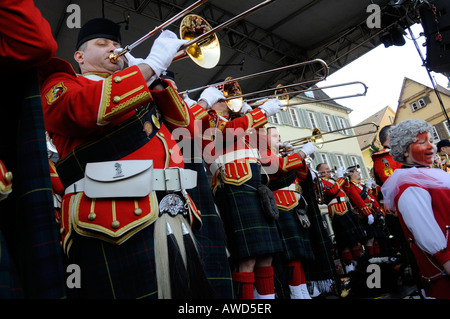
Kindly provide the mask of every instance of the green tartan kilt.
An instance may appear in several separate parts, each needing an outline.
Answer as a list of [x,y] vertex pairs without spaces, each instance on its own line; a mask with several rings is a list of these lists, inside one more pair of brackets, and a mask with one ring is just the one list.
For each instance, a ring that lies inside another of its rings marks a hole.
[[358,216],[350,209],[342,215],[334,214],[332,221],[332,225],[334,233],[336,239],[336,243],[339,250],[350,247],[358,243],[364,244],[367,240],[367,235],[362,223]]
[[226,209],[219,207],[221,214],[229,214],[225,218],[230,221],[227,226],[231,228],[226,232],[234,238],[229,238],[234,244],[229,246],[233,259],[241,260],[247,258],[277,253],[283,251],[283,247],[276,222],[265,217],[263,213],[260,200],[257,191],[258,186],[261,185],[260,164],[250,164],[252,171],[252,178],[240,186],[225,184],[224,189],[219,191],[224,191],[225,199],[227,202]]
[[295,208],[287,211],[279,210],[279,217],[278,221],[281,238],[284,248],[283,254],[286,261],[301,260],[305,259],[310,260],[314,260],[314,255],[309,235],[309,230],[301,226]]
[[127,299],[158,298],[158,290],[156,276],[153,233],[155,225],[149,225],[120,245],[116,245],[94,238],[86,237],[73,233],[73,242],[69,252],[68,263],[79,265],[81,273],[81,288],[68,289],[68,297],[86,299]]

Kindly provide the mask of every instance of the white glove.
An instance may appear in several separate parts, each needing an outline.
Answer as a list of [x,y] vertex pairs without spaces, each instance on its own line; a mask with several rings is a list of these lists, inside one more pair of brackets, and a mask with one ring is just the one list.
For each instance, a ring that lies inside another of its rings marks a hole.
[[366,182],[365,185],[367,188],[372,189],[372,187],[373,187],[375,183],[374,183],[373,179],[369,178]]
[[200,96],[199,101],[204,100],[207,104],[207,109],[209,109],[216,103],[221,100],[225,100],[225,98],[222,92],[218,89],[214,87],[209,87],[203,91]]
[[301,149],[302,153],[303,152],[308,156],[314,153],[317,149],[314,143],[315,142],[307,142]]
[[259,108],[265,113],[266,117],[269,117],[281,111],[281,102],[277,99],[271,99],[260,106]]
[[191,99],[186,92],[184,95],[183,93],[183,98],[185,102],[188,106],[191,106],[197,103],[196,101]]
[[141,60],[137,59],[140,63],[144,63],[150,66],[158,77],[169,67],[173,60],[176,54],[179,50],[182,45],[188,42],[188,40],[180,40],[173,32],[168,30],[164,30],[158,37],[154,42],[147,58]]
[[367,216],[368,218],[368,224],[371,225],[374,223],[374,216],[371,214]]
[[[135,57],[131,55],[132,54],[128,52],[123,56],[125,56],[128,66],[132,66],[137,65],[143,63],[144,63],[144,59],[140,58],[135,58]],[[114,53],[120,53],[123,49],[121,48],[114,50]]]
[[339,167],[339,169],[338,167],[335,173],[336,178],[343,178],[344,176],[345,171],[343,167]]
[[244,101],[240,112],[243,114],[245,114],[253,110],[251,106],[247,103],[245,102]]

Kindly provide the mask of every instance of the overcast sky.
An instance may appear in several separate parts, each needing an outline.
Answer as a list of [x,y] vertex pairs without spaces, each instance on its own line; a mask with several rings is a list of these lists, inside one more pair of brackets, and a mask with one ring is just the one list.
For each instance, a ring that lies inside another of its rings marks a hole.
[[[333,74],[327,77],[328,78],[317,85],[321,87],[342,83],[357,81],[363,82],[368,88],[366,96],[357,97],[345,99],[339,99],[335,101],[354,110],[349,115],[352,125],[357,124],[378,111],[388,105],[396,112],[400,92],[404,77],[407,77],[429,87],[433,87],[431,81],[418,53],[413,41],[408,32],[405,37],[406,43],[404,46],[392,46],[385,48],[383,44],[372,50]],[[337,89],[329,90],[325,90],[326,93],[333,97],[341,96],[354,93],[362,93],[365,88],[361,85],[350,85]],[[421,45],[425,42],[425,37],[419,35],[423,30],[421,24],[415,24],[411,29],[422,52],[424,58],[426,58],[426,48]],[[441,74],[432,72],[432,75],[437,83],[447,88],[448,79]]]

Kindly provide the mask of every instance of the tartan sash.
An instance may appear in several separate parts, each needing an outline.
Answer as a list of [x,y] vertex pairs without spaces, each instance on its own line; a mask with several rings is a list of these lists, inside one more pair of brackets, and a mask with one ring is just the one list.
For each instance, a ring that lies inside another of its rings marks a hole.
[[[159,131],[160,125],[156,125],[153,121],[156,117],[156,107],[151,108],[153,104],[148,104],[147,106],[140,108],[138,112],[132,117],[116,127],[110,132],[98,139],[83,144],[78,146],[67,156],[57,162],[55,166],[61,181],[66,188],[73,183],[84,177],[86,164],[90,162],[100,162],[105,161],[118,160],[140,148],[153,138],[154,135]],[[145,124],[146,129],[142,130]],[[151,130],[148,126],[151,125]]]

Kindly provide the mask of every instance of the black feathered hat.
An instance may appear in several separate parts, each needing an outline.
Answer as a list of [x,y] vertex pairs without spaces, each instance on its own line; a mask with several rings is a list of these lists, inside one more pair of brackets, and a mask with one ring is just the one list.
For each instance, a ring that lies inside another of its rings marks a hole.
[[102,18],[95,18],[85,23],[79,32],[76,47],[77,51],[81,45],[87,41],[97,38],[104,38],[115,41],[121,43],[120,25],[108,19]]

